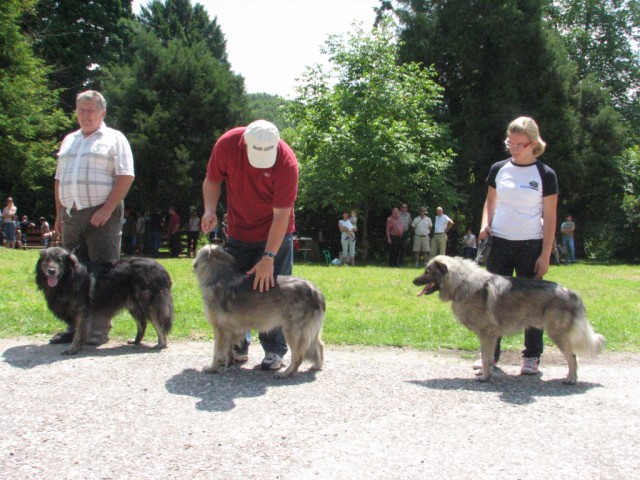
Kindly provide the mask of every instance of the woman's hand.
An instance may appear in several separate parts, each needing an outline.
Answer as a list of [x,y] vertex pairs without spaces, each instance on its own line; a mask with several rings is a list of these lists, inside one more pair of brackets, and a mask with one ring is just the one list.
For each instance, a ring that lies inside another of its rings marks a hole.
[[492,234],[492,231],[490,226],[489,225],[485,225],[480,231],[478,235],[479,240],[483,240]]
[[550,263],[550,257],[545,255],[540,255],[537,260],[534,268],[535,278],[542,279],[543,277],[548,271]]

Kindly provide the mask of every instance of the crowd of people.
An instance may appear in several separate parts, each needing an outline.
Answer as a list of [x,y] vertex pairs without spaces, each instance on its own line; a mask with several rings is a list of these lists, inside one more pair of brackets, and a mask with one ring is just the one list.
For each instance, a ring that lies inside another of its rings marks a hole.
[[12,197],[6,198],[6,205],[2,210],[2,229],[0,229],[0,244],[7,248],[21,249],[26,249],[30,247],[44,247],[60,244],[60,236],[51,228],[49,223],[45,217],[39,217],[37,225],[28,219],[28,215],[19,215],[17,207],[14,202]]

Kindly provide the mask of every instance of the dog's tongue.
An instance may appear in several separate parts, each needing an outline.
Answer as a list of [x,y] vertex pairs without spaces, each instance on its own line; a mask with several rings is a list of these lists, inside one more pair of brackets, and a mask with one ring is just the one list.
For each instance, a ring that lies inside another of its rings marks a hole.
[[433,286],[433,283],[430,283],[426,285],[425,286],[422,290],[418,295],[418,297],[424,295],[427,291],[429,288]]
[[57,277],[53,276],[54,277],[48,277],[47,282],[49,287],[53,288],[54,287],[57,285],[58,281]]

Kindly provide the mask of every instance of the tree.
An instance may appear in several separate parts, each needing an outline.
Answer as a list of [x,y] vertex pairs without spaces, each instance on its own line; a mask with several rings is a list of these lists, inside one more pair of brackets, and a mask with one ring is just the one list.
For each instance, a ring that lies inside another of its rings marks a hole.
[[[22,213],[37,211],[41,214],[53,214],[53,183],[52,176],[56,164],[53,154],[57,146],[57,133],[69,124],[63,112],[56,108],[58,92],[48,89],[46,77],[47,71],[42,62],[34,56],[29,41],[21,32],[19,24],[23,15],[33,4],[22,0],[4,0],[0,5],[0,172],[0,192],[3,198],[7,195],[13,195]],[[42,194],[48,188],[49,195]]]
[[561,34],[570,58],[576,64],[578,77],[582,79],[592,76],[608,88],[616,108],[631,119],[635,119],[636,125],[640,128],[637,93],[640,87],[640,61],[638,55],[638,43],[640,39],[640,4],[634,0],[548,0],[547,17],[552,26]]
[[142,6],[139,20],[148,31],[153,31],[166,44],[172,40],[182,40],[187,46],[192,46],[199,42],[204,42],[214,57],[227,64],[226,42],[224,35],[217,23],[217,18],[210,20],[207,12],[201,4],[191,5],[191,0],[153,0],[146,7]]
[[[391,207],[404,199],[415,204],[422,203],[452,205],[462,198],[455,190],[450,171],[453,155],[446,147],[448,138],[446,129],[434,120],[435,113],[441,106],[441,89],[433,80],[434,72],[414,64],[397,65],[398,47],[392,24],[387,18],[369,33],[357,25],[345,36],[331,36],[323,48],[333,66],[333,78],[319,65],[308,68],[297,88],[297,98],[290,104],[289,119],[296,127],[286,133],[301,162],[299,205],[306,215],[314,217],[323,216],[329,208],[338,214],[340,208],[356,208],[364,214],[363,253],[367,256],[369,219],[376,215],[388,215]],[[332,231],[337,230],[332,220]]]
[[205,175],[207,162],[214,142],[224,131],[244,121],[246,112],[243,78],[231,73],[229,66],[214,56],[206,42],[200,41],[190,44],[182,39],[160,39],[156,32],[133,26],[128,63],[107,64],[99,81],[110,105],[107,120],[127,135],[133,149],[136,165],[136,179],[128,196],[128,203],[143,208],[154,205],[165,207],[173,204],[184,214],[192,206],[201,204],[201,183]]
[[114,60],[122,52],[126,25],[120,20],[132,18],[131,0],[103,0],[97,1],[75,0],[38,0],[34,13],[24,20],[25,30],[33,39],[34,51],[51,69],[49,76],[51,88],[60,91],[60,104],[66,112],[71,113],[75,108],[75,97],[81,91],[93,86],[102,65]]
[[285,111],[288,101],[284,98],[276,95],[272,95],[265,93],[254,93],[252,94],[247,94],[249,113],[251,120],[264,119],[273,123],[281,130],[292,126],[285,118]]

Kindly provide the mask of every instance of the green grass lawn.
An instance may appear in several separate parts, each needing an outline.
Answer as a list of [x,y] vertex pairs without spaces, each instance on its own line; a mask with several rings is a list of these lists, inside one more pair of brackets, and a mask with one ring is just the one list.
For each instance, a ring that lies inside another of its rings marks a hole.
[[[441,302],[436,295],[418,298],[419,289],[411,283],[420,270],[412,268],[395,269],[379,266],[333,267],[317,264],[295,264],[293,274],[312,280],[324,293],[327,300],[327,314],[323,330],[323,338],[326,343],[346,345],[378,345],[401,346],[424,349],[454,349],[477,350],[479,346],[476,336],[455,321],[448,304]],[[546,278],[576,290],[586,303],[588,316],[596,331],[607,338],[607,349],[618,351],[640,351],[640,270],[638,266],[579,263],[571,266],[552,266]],[[35,287],[34,270],[39,252],[0,250],[0,337],[35,336],[46,338],[63,328],[63,324],[50,313],[42,295]],[[160,259],[172,276],[175,307],[175,323],[169,339],[211,340],[212,332],[203,315],[200,293],[193,273],[191,259]],[[127,313],[122,313],[117,317],[110,337],[122,340],[133,337],[136,327]],[[523,348],[522,334],[503,339],[503,348],[519,350]],[[147,342],[154,342],[156,337],[150,324],[147,331]]]

